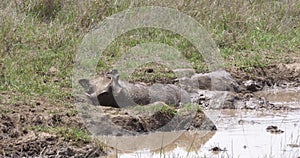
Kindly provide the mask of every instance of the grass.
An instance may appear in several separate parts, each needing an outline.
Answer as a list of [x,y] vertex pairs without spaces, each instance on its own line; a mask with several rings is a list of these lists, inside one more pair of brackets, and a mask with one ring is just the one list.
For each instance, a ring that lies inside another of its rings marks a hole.
[[137,82],[154,83],[164,82],[166,83],[176,79],[176,74],[164,65],[154,62],[150,62],[136,68],[136,70],[130,75],[129,80],[133,82]]
[[68,141],[81,142],[88,142],[92,141],[92,138],[89,133],[85,130],[80,129],[76,128],[60,127],[53,127],[37,126],[33,126],[28,129],[43,132],[52,133],[61,136],[66,140]]
[[179,109],[178,114],[181,115],[188,113],[194,114],[199,112],[202,113],[203,113],[203,108],[202,110],[201,106],[197,106],[194,104],[186,103],[188,104],[185,104]]
[[129,107],[127,109],[131,111],[131,113],[136,114],[147,114],[160,113],[175,116],[177,112],[174,106],[171,106],[164,103],[158,103],[158,102],[155,104],[150,105],[152,106],[139,106],[141,105]]
[[[299,1],[293,0],[288,2],[284,1],[242,1],[232,0],[225,2],[216,1],[210,2],[201,2],[190,0],[183,3],[173,4],[157,1],[143,1],[139,2],[123,1],[108,2],[95,0],[72,2],[66,0],[60,1],[42,0],[24,1],[17,0],[13,1],[2,1],[0,16],[1,27],[0,38],[1,43],[0,58],[0,68],[1,72],[0,89],[20,92],[26,95],[36,94],[58,100],[63,100],[66,96],[70,96],[70,91],[63,90],[71,87],[72,70],[76,51],[84,35],[93,28],[103,19],[120,11],[133,7],[152,5],[165,6],[176,9],[194,18],[208,30],[219,48],[228,68],[237,67],[247,69],[264,66],[274,63],[283,62],[291,62],[289,56],[299,54],[300,19],[299,15],[300,5]],[[144,28],[127,32],[115,40],[105,51],[107,61],[98,63],[99,71],[107,69],[125,52],[131,48],[140,44],[150,42],[164,43],[179,50],[192,64],[198,71],[207,71],[201,55],[197,51],[190,42],[179,35],[165,30],[150,28]],[[48,73],[51,66],[58,70],[52,74]]]

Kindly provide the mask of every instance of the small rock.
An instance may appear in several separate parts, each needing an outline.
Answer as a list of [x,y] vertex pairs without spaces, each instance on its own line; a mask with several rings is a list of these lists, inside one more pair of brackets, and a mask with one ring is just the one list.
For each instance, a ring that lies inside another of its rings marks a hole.
[[280,134],[284,132],[284,131],[280,129],[276,126],[272,125],[271,125],[267,127],[266,130],[266,131],[271,133],[272,134]]
[[223,151],[226,151],[226,148],[222,149],[220,147],[214,146],[216,147],[212,147],[212,148],[208,150],[211,151],[213,152],[211,153],[217,154]]
[[256,92],[257,91],[262,90],[263,86],[263,83],[258,82],[251,80],[246,81],[244,83],[244,87],[245,85],[246,89],[252,92]]
[[219,147],[214,147],[209,150],[211,151],[221,151],[223,150]]

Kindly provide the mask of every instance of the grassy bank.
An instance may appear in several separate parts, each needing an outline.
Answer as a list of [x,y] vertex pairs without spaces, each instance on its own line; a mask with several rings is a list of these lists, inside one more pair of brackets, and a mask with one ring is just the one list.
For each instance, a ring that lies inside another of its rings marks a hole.
[[[15,91],[32,96],[46,96],[55,100],[61,100],[70,95],[72,68],[76,51],[84,35],[104,18],[128,8],[150,5],[164,6],[177,9],[193,17],[209,31],[219,47],[228,67],[236,66],[246,69],[279,62],[291,62],[291,56],[299,55],[300,19],[300,2],[296,0],[288,1],[238,1],[239,0],[200,2],[191,0],[184,2],[159,1],[153,2],[114,1],[114,2],[90,0],[86,1],[52,0],[26,0],[4,1],[0,2],[1,11],[0,16],[1,31],[0,36],[0,71],[0,90]],[[195,67],[200,71],[204,69],[201,57],[195,55],[195,48],[183,38],[171,32],[150,28],[148,29],[134,30],[116,39],[107,50],[110,54],[119,54],[138,44],[152,41],[165,43],[180,50],[195,63]],[[105,70],[110,66],[100,63]]]

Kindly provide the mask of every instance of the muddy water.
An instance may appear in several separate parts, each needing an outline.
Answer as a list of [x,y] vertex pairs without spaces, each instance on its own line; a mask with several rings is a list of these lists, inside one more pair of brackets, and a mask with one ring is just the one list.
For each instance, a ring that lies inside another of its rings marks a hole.
[[287,106],[294,108],[299,108],[300,102],[300,87],[296,87],[292,88],[280,89],[278,88],[268,89],[254,93],[256,96],[263,97],[274,104],[280,105]]
[[[222,157],[226,158],[228,157],[259,158],[263,157],[270,158],[297,158],[300,154],[300,111],[268,111],[224,110],[219,111],[206,111],[206,114],[213,119],[218,129],[216,132],[201,131],[195,132],[175,132],[152,134],[142,137],[134,137],[118,139],[106,139],[112,143],[119,143],[120,150],[126,148],[130,150],[121,150],[112,153],[112,157],[135,157],[213,157],[218,158]],[[269,90],[254,94],[265,98],[273,103],[277,104],[300,107],[299,100],[299,89],[293,89],[291,90]],[[284,133],[270,133],[265,129],[271,125],[277,126]],[[223,151],[212,151],[212,147],[217,147]]]
[[[295,157],[300,156],[300,148],[295,146],[300,145],[300,112],[271,112],[237,111],[222,111],[220,119],[216,122],[218,130],[211,140],[205,143],[199,151],[203,156],[214,157],[224,156],[225,157],[247,157],[251,158],[256,157],[279,157],[277,158]],[[267,132],[266,128],[270,125],[274,125],[285,132],[283,133],[278,133],[278,134]],[[208,150],[215,146],[227,150],[216,154]]]

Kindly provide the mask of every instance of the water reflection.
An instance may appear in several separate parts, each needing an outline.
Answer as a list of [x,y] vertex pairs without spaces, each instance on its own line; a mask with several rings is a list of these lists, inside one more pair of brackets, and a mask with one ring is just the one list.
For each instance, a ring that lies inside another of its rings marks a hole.
[[[296,158],[300,156],[300,110],[290,111],[270,111],[263,110],[259,111],[235,110],[222,110],[220,111],[206,111],[206,115],[212,118],[216,118],[216,113],[220,114],[214,122],[218,129],[216,132],[201,131],[200,133],[186,132],[178,132],[158,133],[143,137],[131,138],[118,138],[110,142],[114,145],[118,143],[123,145],[118,147],[125,150],[117,154],[113,153],[114,157],[141,157],[192,157],[233,158],[239,157],[248,158],[287,158],[294,157]],[[285,106],[296,106],[299,110],[300,104],[300,92],[299,88],[284,90],[268,90],[254,94],[265,98],[273,103]],[[270,132],[269,127],[273,126],[283,131],[278,133]],[[222,151],[215,152],[211,150],[217,147]]]
[[[211,131],[204,130],[200,131],[183,131],[165,132],[161,132],[151,133],[146,135],[132,136],[102,136],[98,138],[106,144],[115,148],[116,148],[116,152],[120,153],[124,153],[124,155],[129,155],[127,153],[140,153],[142,152],[156,154],[171,152],[175,149],[179,147],[184,149],[187,151],[196,151],[208,141],[214,135],[216,131]],[[114,153],[112,153],[113,158]]]
[[295,87],[293,88],[280,89],[278,88],[272,89],[268,89],[254,93],[257,96],[262,97],[271,102],[274,104],[293,107],[299,108],[300,100],[300,87]]
[[[222,114],[222,118],[216,123],[219,130],[214,137],[207,142],[199,152],[203,155],[210,157],[217,157],[221,155],[214,156],[207,150],[213,145],[218,145],[229,150],[225,153],[231,157],[270,157],[274,158],[297,157],[299,156],[300,152],[299,148],[291,148],[289,144],[300,144],[300,112],[287,112],[283,113],[277,112],[268,112],[246,111],[236,111],[240,116],[236,117],[232,117],[232,115],[228,115],[228,111]],[[285,132],[277,134],[268,132],[266,129],[269,125],[273,125],[279,128]],[[241,120],[244,120],[242,124],[237,123]]]
[[[241,157],[245,158],[262,157],[282,158],[289,157],[298,157],[300,154],[300,111],[283,113],[277,112],[265,112],[234,110],[222,110],[221,114],[217,122],[215,122],[218,128],[218,132],[210,132],[200,134],[191,132],[174,133],[172,132],[149,136],[148,140],[144,138],[137,138],[136,142],[136,146],[140,146],[133,152],[119,152],[117,157],[189,157],[213,157],[217,158],[222,157],[226,158],[229,157]],[[171,137],[175,138],[173,134],[179,134],[175,141],[169,141],[169,144],[163,144],[165,145],[162,151],[159,147],[155,150],[147,150],[146,145],[152,144],[146,141],[154,142],[154,146],[162,144],[162,140],[170,136]],[[285,132],[281,134],[272,134],[265,129],[270,125],[274,125]],[[128,148],[134,146],[131,141],[123,144]],[[225,151],[214,152],[210,149],[217,147]],[[212,111],[208,111],[207,116]],[[134,150],[132,147],[130,150]],[[121,140],[116,140],[117,142]]]

